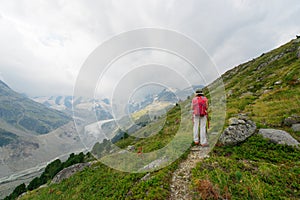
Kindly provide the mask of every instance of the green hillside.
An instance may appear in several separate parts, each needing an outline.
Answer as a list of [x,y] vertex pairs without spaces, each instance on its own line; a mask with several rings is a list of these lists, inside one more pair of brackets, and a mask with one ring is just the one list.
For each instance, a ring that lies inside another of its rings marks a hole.
[[288,127],[284,127],[284,119],[293,115],[300,116],[300,64],[299,53],[300,39],[295,39],[290,42],[274,50],[267,53],[263,53],[261,56],[246,63],[240,65],[222,75],[227,94],[227,117],[231,117],[238,113],[246,113],[261,127],[278,127],[286,129],[293,134],[293,136],[300,140],[300,135],[291,131]]
[[[178,166],[181,160],[185,158],[187,152],[170,165],[162,169],[150,173],[145,181],[140,180],[148,173],[127,173],[112,169],[99,162],[79,173],[64,181],[60,184],[52,184],[48,187],[33,191],[21,199],[47,199],[51,194],[51,199],[135,199],[166,199],[169,194],[169,184],[172,173]],[[154,151],[160,149],[173,139],[180,124],[177,121],[181,114],[181,108],[185,106],[188,102],[183,102],[180,106],[176,106],[168,112],[165,125],[160,132],[148,138],[136,140],[134,137],[129,137],[125,139],[121,139],[116,145],[122,148],[126,148],[129,145],[135,145],[136,159],[142,159],[142,156],[148,152]],[[161,120],[147,126],[154,127],[161,124]],[[143,155],[138,154],[138,148],[142,146],[143,147]],[[140,133],[144,132],[146,127],[138,132]],[[151,129],[149,129],[149,134]]]
[[[234,147],[215,147],[210,158],[198,163],[197,167],[193,170],[193,179],[191,182],[194,191],[195,199],[269,199],[300,199],[300,150],[295,148],[283,145],[276,145],[256,134],[250,138],[244,143]],[[300,132],[293,131],[289,125],[285,123],[286,118],[300,117],[300,39],[294,39],[288,43],[257,58],[238,66],[222,75],[225,86],[227,98],[227,114],[226,118],[235,117],[241,113],[247,115],[257,124],[258,128],[276,128],[287,131],[296,139],[300,142]]]
[[[211,153],[209,157],[198,163],[192,171],[192,178],[190,187],[195,199],[300,199],[300,150],[294,147],[275,144],[255,134],[243,143],[236,146],[225,147],[217,145]],[[280,47],[246,63],[240,65],[222,75],[227,96],[226,103],[227,112],[226,119],[241,113],[245,114],[256,123],[258,127],[271,127],[286,130],[300,142],[300,132],[294,132],[289,125],[284,123],[285,119],[292,116],[300,116],[300,61],[299,54],[300,39],[296,39]],[[168,199],[171,190],[170,185],[172,174],[178,167],[180,162],[187,158],[188,149],[180,158],[167,167],[148,173],[128,173],[109,168],[99,162],[67,179],[58,184],[51,184],[47,187],[32,191],[20,199]],[[129,145],[134,145],[136,154],[141,145],[145,152],[151,152],[163,147],[174,138],[178,128],[177,120],[181,119],[185,123],[186,132],[184,136],[192,142],[191,118],[188,118],[190,99],[173,108],[168,112],[166,122],[162,130],[158,133],[146,138],[136,139],[132,137],[126,137],[117,143],[118,147],[125,148]],[[141,129],[138,134],[150,135],[161,122],[158,120]],[[209,135],[209,140],[212,145],[216,141],[213,135]],[[214,88],[213,84],[208,87],[212,93]],[[215,129],[217,125],[213,125],[211,129]]]
[[[15,92],[11,89],[4,83],[0,80],[0,123],[2,128],[5,129],[10,127],[16,128],[22,131],[38,134],[45,134],[65,124],[72,119],[64,114],[64,113],[48,108],[44,105],[37,103],[22,95]],[[0,133],[1,138],[2,137],[3,133]]]

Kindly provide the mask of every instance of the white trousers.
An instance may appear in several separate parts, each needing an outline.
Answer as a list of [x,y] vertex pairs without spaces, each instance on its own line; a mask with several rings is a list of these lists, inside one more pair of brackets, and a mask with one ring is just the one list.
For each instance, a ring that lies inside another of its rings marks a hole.
[[201,117],[199,116],[195,116],[195,114],[193,118],[194,120],[193,132],[194,134],[194,142],[199,142],[199,123],[200,125],[200,144],[207,144],[206,131],[206,127],[207,117],[205,116]]

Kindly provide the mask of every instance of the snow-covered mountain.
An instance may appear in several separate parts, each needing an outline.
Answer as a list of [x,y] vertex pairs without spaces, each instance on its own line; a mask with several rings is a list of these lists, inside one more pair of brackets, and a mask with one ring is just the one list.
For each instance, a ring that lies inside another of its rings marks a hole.
[[[37,102],[45,105],[49,107],[66,113],[70,115],[74,115],[76,117],[86,118],[86,116],[90,116],[91,115],[95,116],[95,113],[98,121],[103,120],[111,119],[112,118],[110,106],[110,101],[107,99],[101,99],[103,100],[95,99],[90,99],[82,97],[62,96],[53,96],[47,97],[43,96],[45,97],[32,97],[33,100]],[[87,119],[87,123],[91,121]],[[75,113],[72,112],[74,111]]]

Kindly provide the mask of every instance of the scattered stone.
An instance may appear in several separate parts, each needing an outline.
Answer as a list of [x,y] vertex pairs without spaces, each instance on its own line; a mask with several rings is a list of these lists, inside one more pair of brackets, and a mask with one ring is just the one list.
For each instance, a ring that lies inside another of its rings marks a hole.
[[124,154],[128,153],[128,151],[124,149],[120,151],[119,150],[118,154]]
[[210,148],[203,148],[199,151],[191,151],[187,159],[180,163],[179,167],[174,171],[172,176],[170,185],[171,193],[169,199],[170,200],[180,200],[193,199],[193,193],[190,188],[191,180],[192,173],[191,172],[198,162],[205,158],[209,157],[208,154],[211,150]]
[[247,96],[253,96],[253,92],[248,91],[246,92],[242,94],[241,94],[240,98]]
[[244,141],[249,137],[255,133],[256,129],[256,125],[253,121],[249,120],[240,119],[234,118],[230,118],[229,121],[230,126],[224,130],[219,139],[219,142],[223,144],[224,145],[234,145]]
[[300,123],[300,116],[296,115],[292,115],[292,116],[285,118],[283,122],[284,124],[284,125],[288,126],[292,126],[294,124]]
[[57,174],[55,176],[52,180],[52,183],[60,183],[61,181],[70,177],[77,172],[81,171],[86,167],[91,165],[91,163],[79,163],[77,164],[76,164],[62,170]]
[[135,150],[135,146],[131,145],[130,144],[127,148],[127,151],[134,151]]
[[149,173],[147,173],[143,178],[142,177],[140,181],[145,181],[149,180],[151,174]]
[[300,47],[298,47],[297,54],[297,58],[300,59]]
[[227,97],[229,97],[233,94],[233,90],[229,90],[227,93]]
[[155,160],[147,165],[140,169],[139,171],[145,171],[152,170],[156,169],[160,167],[168,162],[168,158],[165,156],[161,158],[160,158],[156,160]]
[[293,131],[298,132],[300,132],[300,123],[296,124],[293,124],[292,127]]
[[276,81],[274,84],[274,85],[278,85],[282,84],[282,81]]
[[264,67],[271,64],[273,62],[279,59],[285,55],[284,51],[283,53],[282,51],[281,53],[274,56],[270,58],[269,59],[267,62],[264,62],[259,65],[256,69],[257,70],[259,70]]
[[248,120],[249,118],[247,114],[248,113],[239,113],[238,115],[238,119],[243,120]]
[[268,64],[269,64],[279,59],[285,55],[282,51],[281,53],[272,57],[268,62]]
[[286,131],[274,129],[260,129],[258,134],[262,135],[264,138],[268,138],[271,142],[273,142],[277,144],[285,144],[291,146],[298,146],[299,144],[299,142],[295,139],[288,133]]
[[[260,64],[256,69],[256,71],[257,71],[264,67],[268,65],[268,63],[266,62],[264,62]],[[261,80],[257,80],[257,82],[259,81]]]

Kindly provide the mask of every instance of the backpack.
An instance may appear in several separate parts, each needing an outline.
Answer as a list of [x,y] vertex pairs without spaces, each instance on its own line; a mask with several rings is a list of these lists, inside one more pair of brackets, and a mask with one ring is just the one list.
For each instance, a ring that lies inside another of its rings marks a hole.
[[193,113],[197,116],[202,116],[200,117],[207,115],[207,108],[206,101],[207,103],[207,98],[202,96],[198,96],[193,98]]

